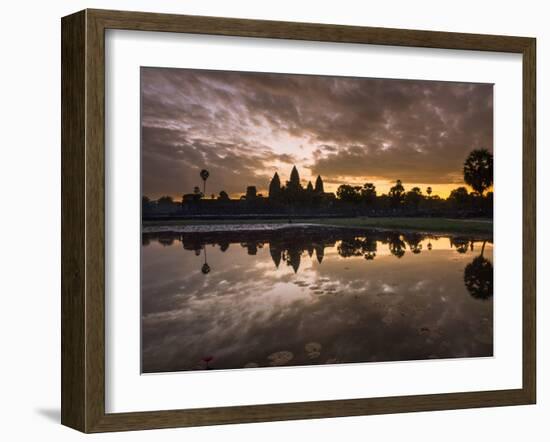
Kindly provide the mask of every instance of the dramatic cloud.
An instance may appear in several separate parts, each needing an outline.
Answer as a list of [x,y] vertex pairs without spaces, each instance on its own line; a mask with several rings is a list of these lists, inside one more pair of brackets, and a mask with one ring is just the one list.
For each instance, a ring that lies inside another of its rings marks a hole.
[[142,144],[143,192],[154,198],[164,194],[176,196],[189,192],[201,182],[198,173],[204,167],[210,171],[207,193],[217,193],[222,189],[233,195],[244,193],[247,185],[255,185],[260,190],[265,190],[275,170],[286,180],[293,164],[297,165],[303,179],[308,180],[320,173],[332,191],[342,182],[359,183],[374,181],[379,187],[400,178],[406,184],[418,183],[448,187],[462,182],[462,163],[470,150],[481,147],[493,149],[493,87],[489,84],[355,78],[174,69],[142,68]]

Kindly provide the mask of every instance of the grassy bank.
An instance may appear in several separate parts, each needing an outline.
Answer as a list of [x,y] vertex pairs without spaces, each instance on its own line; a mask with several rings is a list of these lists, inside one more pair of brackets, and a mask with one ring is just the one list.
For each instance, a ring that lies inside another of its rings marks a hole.
[[355,219],[351,218],[343,219],[330,220],[330,224],[346,226],[379,228],[388,229],[394,229],[441,232],[466,233],[479,233],[492,234],[493,230],[493,225],[492,220],[470,220],[456,219],[434,218],[359,218]]
[[[351,218],[309,219],[293,219],[292,223],[302,223],[339,226],[345,227],[408,230],[431,232],[468,233],[474,233],[493,234],[493,220],[461,219],[431,218],[426,218],[382,217],[378,218],[356,217]],[[211,220],[204,220],[188,219],[186,220],[169,220],[147,221],[143,222],[143,226],[192,225],[225,224],[283,224],[289,221],[285,219],[275,219]]]

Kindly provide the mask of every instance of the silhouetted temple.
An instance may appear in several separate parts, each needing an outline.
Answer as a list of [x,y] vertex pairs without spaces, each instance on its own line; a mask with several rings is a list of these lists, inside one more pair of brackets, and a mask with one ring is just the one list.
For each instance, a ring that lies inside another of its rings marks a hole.
[[290,174],[290,178],[285,185],[281,185],[281,179],[276,171],[269,185],[269,198],[276,200],[286,199],[287,202],[298,199],[299,200],[306,196],[314,197],[335,198],[334,193],[326,194],[324,191],[324,184],[320,175],[318,175],[315,182],[315,186],[309,181],[305,188],[301,184],[299,173],[295,165],[293,167]]
[[[219,192],[219,196],[207,198],[196,185],[193,192],[184,195],[177,211],[183,216],[204,215],[230,215],[263,214],[283,215],[288,213],[299,214],[328,213],[333,210],[336,197],[334,193],[324,193],[324,185],[322,177],[318,175],[314,184],[310,181],[303,187],[297,167],[293,165],[288,180],[283,183],[279,174],[275,172],[269,184],[267,196],[260,193],[255,185],[246,186],[244,194],[236,199],[230,198],[227,192],[223,190]],[[155,213],[163,213],[163,205],[152,206]],[[174,208],[167,205],[165,210],[174,214]],[[151,211],[151,207],[145,207],[144,212]]]

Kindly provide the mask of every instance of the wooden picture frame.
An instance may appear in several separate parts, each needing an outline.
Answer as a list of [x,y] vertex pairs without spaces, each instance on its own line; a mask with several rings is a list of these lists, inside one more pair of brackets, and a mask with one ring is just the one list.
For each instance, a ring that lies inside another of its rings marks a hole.
[[[86,10],[62,18],[62,404],[61,419],[63,424],[84,432],[98,432],[316,418],[527,404],[536,403],[536,313],[535,306],[536,268],[536,171],[535,147],[536,83],[536,42],[534,38],[299,23],[99,10]],[[152,31],[348,43],[517,53],[523,56],[523,373],[523,386],[519,389],[291,403],[109,414],[105,412],[105,119],[105,29]]]

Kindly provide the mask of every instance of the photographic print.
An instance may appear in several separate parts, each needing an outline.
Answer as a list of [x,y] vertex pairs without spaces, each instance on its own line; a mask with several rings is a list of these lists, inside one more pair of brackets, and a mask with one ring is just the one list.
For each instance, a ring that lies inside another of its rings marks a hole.
[[142,373],[263,368],[493,356],[493,85],[478,83],[141,67],[141,363]]

